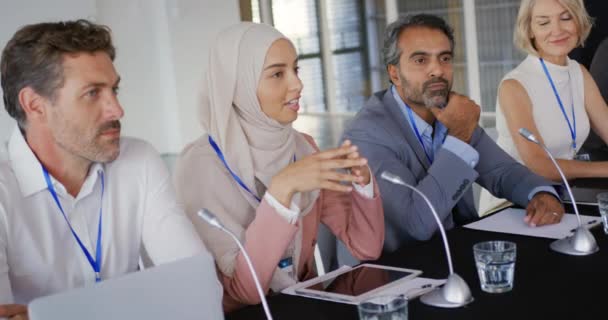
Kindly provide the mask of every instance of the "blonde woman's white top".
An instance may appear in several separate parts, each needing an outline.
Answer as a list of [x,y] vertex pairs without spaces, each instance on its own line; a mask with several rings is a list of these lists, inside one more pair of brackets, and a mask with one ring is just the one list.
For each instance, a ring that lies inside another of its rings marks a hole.
[[[534,122],[546,146],[557,159],[573,159],[572,138],[568,124],[560,107],[550,83],[537,56],[528,55],[526,59],[504,77],[502,81],[512,79],[518,81],[524,88],[531,101]],[[576,120],[576,151],[578,151],[588,136],[590,129],[589,119],[585,109],[584,84],[583,74],[580,66],[577,62],[568,58],[566,66],[557,65],[544,61],[559,95],[571,125],[573,126],[572,108],[574,108],[574,116]],[[497,97],[496,108],[496,128],[498,133],[497,144],[519,162],[523,163],[522,158],[515,145],[498,98]],[[487,190],[482,190],[480,201],[479,211],[482,215],[489,210],[505,202],[507,200],[494,198]]]

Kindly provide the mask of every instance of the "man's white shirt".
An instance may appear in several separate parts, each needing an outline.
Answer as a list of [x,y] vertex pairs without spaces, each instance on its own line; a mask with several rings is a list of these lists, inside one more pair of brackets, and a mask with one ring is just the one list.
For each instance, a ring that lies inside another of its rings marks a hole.
[[[84,245],[94,258],[101,200],[101,188],[100,173],[104,174],[105,186],[102,204],[102,254],[101,279],[107,279],[138,270],[139,257],[143,248],[155,265],[202,253],[209,254],[182,208],[177,204],[168,170],[156,151],[148,143],[132,138],[120,138],[120,156],[115,161],[105,164],[93,163],[77,198],[72,197],[58,180],[51,179],[67,218]],[[0,162],[0,304],[13,303],[28,304],[33,298],[95,283],[95,274],[84,253],[79,246],[47,187],[41,165],[17,128],[9,140],[8,161]],[[219,296],[222,292],[219,281],[211,285],[215,285]]]

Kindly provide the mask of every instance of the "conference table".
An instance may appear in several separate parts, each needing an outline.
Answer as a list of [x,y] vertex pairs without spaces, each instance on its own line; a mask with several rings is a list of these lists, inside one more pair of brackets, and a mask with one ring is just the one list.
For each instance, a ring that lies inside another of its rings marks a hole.
[[[586,256],[570,256],[552,251],[549,246],[553,239],[540,238],[475,230],[462,227],[455,228],[447,232],[450,244],[455,271],[468,283],[475,300],[464,308],[448,309],[428,306],[415,299],[409,302],[409,319],[519,319],[585,319],[589,318],[608,319],[608,235],[604,234],[601,226],[591,229],[600,248],[599,252]],[[481,291],[473,256],[472,247],[475,243],[488,240],[507,240],[517,243],[517,254],[513,290],[506,293],[492,294]],[[358,319],[356,306],[281,294],[268,298],[269,306],[275,319]],[[376,263],[385,265],[422,270],[422,277],[441,279],[448,276],[448,267],[440,236],[436,236],[429,241],[413,246],[404,246],[395,252],[383,255]],[[261,305],[244,307],[228,315],[226,319],[266,319]],[[580,214],[600,216],[596,206],[579,206]],[[572,212],[568,204],[565,210]]]

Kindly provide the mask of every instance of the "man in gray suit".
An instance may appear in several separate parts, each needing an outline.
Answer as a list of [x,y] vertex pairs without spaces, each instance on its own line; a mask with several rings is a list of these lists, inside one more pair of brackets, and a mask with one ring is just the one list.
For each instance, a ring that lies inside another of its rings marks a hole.
[[[374,94],[350,124],[343,138],[351,140],[365,157],[377,178],[385,171],[398,175],[407,183],[416,187],[430,198],[447,229],[478,218],[470,186],[475,181],[496,195],[527,208],[526,222],[532,227],[560,222],[564,210],[551,183],[534,174],[511,158],[494,143],[478,125],[480,107],[468,98],[451,91],[453,76],[453,32],[443,19],[429,14],[400,19],[387,27],[384,51],[387,68],[392,84],[391,88]],[[423,199],[405,188],[377,179],[383,200],[386,221],[385,251],[393,251],[402,245],[431,238],[437,229],[433,216]]]

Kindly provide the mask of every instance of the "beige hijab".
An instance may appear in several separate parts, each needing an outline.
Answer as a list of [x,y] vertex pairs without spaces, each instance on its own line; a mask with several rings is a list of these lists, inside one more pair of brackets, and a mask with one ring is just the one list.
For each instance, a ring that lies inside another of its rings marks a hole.
[[[210,53],[208,68],[203,85],[203,96],[200,112],[200,121],[207,132],[218,145],[231,169],[251,191],[261,198],[272,177],[292,162],[294,157],[300,159],[316,151],[303,135],[295,131],[291,125],[283,125],[263,113],[257,97],[257,88],[267,51],[277,39],[287,39],[278,31],[269,25],[243,22],[222,31],[217,37]],[[221,220],[223,215],[228,220],[251,221],[259,203],[247,190],[239,188],[244,199],[249,202],[251,209],[247,212],[215,212]],[[301,210],[301,216],[306,215],[312,208],[320,192],[297,193],[293,200]],[[301,233],[299,233],[295,242],[295,248],[291,247],[294,255],[294,267],[298,263]],[[230,275],[233,267],[218,262],[221,270]],[[233,194],[225,194],[226,199],[218,199],[225,202],[235,201]],[[274,276],[273,283],[281,282]],[[248,227],[242,224],[243,230]]]

